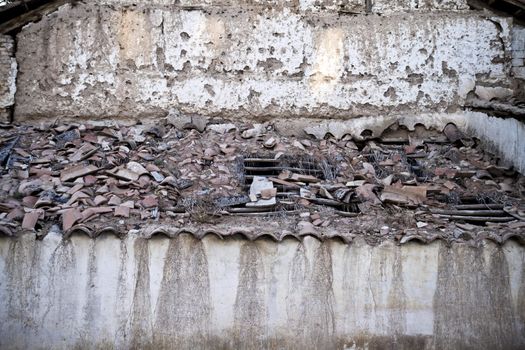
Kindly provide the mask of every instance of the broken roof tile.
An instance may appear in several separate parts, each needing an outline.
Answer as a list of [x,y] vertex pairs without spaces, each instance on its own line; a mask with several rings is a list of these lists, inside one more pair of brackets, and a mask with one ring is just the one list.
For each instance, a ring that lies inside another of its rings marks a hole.
[[[64,143],[64,149],[48,142],[58,131],[29,129],[23,132],[13,154],[21,158],[30,156],[38,160],[29,167],[29,160],[17,159],[11,163],[12,168],[1,169],[0,195],[11,200],[0,205],[0,220],[23,220],[23,209],[39,206],[47,208],[44,222],[58,221],[65,210],[79,210],[83,216],[69,230],[80,227],[85,230],[88,222],[94,225],[112,221],[115,206],[130,208],[128,218],[120,207],[117,214],[125,226],[145,224],[146,220],[173,221],[173,225],[186,225],[194,220],[195,214],[180,224],[176,218],[187,210],[180,205],[189,198],[196,198],[211,204],[206,215],[229,222],[237,215],[249,215],[257,218],[272,215],[300,215],[303,210],[321,211],[323,216],[314,228],[318,231],[330,227],[351,231],[379,234],[383,226],[389,227],[389,237],[403,236],[400,231],[412,235],[420,229],[431,232],[472,218],[475,227],[496,227],[502,233],[504,222],[491,226],[490,221],[507,221],[511,224],[520,220],[520,209],[509,211],[494,209],[503,216],[488,216],[480,209],[474,212],[478,215],[468,215],[466,210],[458,215],[432,214],[431,210],[456,210],[454,203],[510,203],[517,207],[523,200],[524,177],[509,169],[503,167],[473,144],[447,144],[446,136],[439,134],[424,139],[405,130],[405,135],[390,144],[379,139],[368,139],[362,148],[356,146],[350,134],[341,139],[311,140],[289,138],[279,134],[267,123],[226,133],[186,131],[177,130],[169,126],[157,130],[155,126],[106,127],[101,133],[100,128],[61,127],[59,134],[78,129],[80,136]],[[251,195],[252,205],[260,201],[276,199],[274,205],[250,208],[248,193],[255,176],[264,176],[272,187]],[[243,139],[239,130],[254,130],[253,138]],[[262,145],[273,138],[277,142],[271,151]],[[390,202],[397,206],[395,211],[385,214]],[[220,199],[244,196],[242,201]],[[352,239],[349,232],[344,238],[345,242]],[[91,165],[93,173],[83,174]],[[24,200],[16,200],[15,196],[28,197]],[[406,222],[411,222],[413,227],[406,227]],[[292,225],[294,220],[284,221]]]
[[30,230],[34,229],[38,220],[43,217],[44,211],[42,210],[35,210],[28,212],[25,214],[21,225],[22,229]]
[[69,230],[75,223],[82,219],[82,215],[79,209],[75,208],[74,209],[70,209],[66,210],[62,213],[62,229],[65,231]]
[[92,174],[98,171],[99,170],[97,166],[91,165],[85,165],[81,164],[79,165],[75,165],[69,168],[62,170],[60,174],[60,180],[63,182],[67,182],[86,175]]

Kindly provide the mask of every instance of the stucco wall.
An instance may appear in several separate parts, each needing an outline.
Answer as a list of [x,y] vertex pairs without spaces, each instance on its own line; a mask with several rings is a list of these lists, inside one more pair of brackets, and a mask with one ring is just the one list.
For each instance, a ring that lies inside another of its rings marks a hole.
[[[18,120],[50,116],[82,116],[91,118],[164,116],[173,108],[184,112],[235,117],[274,116],[351,117],[361,115],[454,110],[462,105],[469,92],[474,90],[476,84],[508,84],[510,73],[510,28],[507,19],[487,18],[482,14],[464,9],[464,2],[441,1],[421,2],[417,9],[414,1],[374,1],[371,11],[385,15],[349,15],[351,11],[361,12],[364,2],[344,1],[275,1],[275,6],[255,1],[227,7],[228,0],[204,7],[205,1],[191,1],[174,6],[160,0],[154,3],[138,2],[137,6],[122,6],[123,1],[105,0],[106,5],[90,5],[66,6],[37,23],[26,26],[18,35],[18,60],[20,66],[15,114]],[[338,13],[341,3],[346,12]]]
[[0,35],[0,122],[5,122],[9,120],[10,116],[10,109],[14,104],[15,100],[17,63],[16,65],[14,46],[14,41],[13,37],[6,35]]
[[409,243],[400,247],[389,242],[373,247],[358,239],[349,246],[337,240],[323,242],[307,236],[302,242],[291,239],[278,243],[266,240],[220,239],[210,234],[201,240],[183,234],[174,239],[158,236],[147,240],[131,234],[122,240],[106,235],[93,240],[85,236],[73,236],[70,241],[63,241],[59,234],[51,233],[40,242],[28,234],[17,239],[0,238],[0,349],[68,349],[78,346],[84,348],[207,348],[368,349],[516,349],[525,347],[525,250],[512,240],[500,247],[488,242],[481,249],[455,243],[450,247],[437,241],[429,245]]

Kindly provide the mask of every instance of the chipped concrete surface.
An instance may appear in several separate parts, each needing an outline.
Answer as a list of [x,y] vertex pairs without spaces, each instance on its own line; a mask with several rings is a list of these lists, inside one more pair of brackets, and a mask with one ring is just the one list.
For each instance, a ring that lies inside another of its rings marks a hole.
[[[459,11],[468,9],[467,0],[371,0],[368,9],[367,4],[367,0],[180,0],[176,1],[172,0],[154,0],[147,1],[147,5],[187,8],[194,8],[238,6],[256,8],[278,8],[276,9],[288,8],[295,11],[314,12],[336,11],[342,13],[368,13],[373,12],[377,13],[390,12],[442,10],[452,10]],[[145,1],[127,0],[99,0],[98,3],[102,4],[131,6],[140,6],[145,4]]]
[[15,118],[20,121],[49,117],[84,117],[95,119],[114,117],[140,118],[165,116],[171,108],[184,112],[232,117],[336,117],[347,118],[362,115],[432,111],[450,111],[459,108],[476,85],[507,84],[510,74],[510,46],[509,21],[501,18],[488,19],[476,12],[463,11],[406,13],[394,13],[384,16],[339,16],[329,13],[298,12],[290,8],[229,8],[213,6],[193,9],[142,4],[140,8],[96,5],[66,6],[36,23],[27,26],[17,35],[19,71]]
[[157,348],[329,348],[381,349],[399,346],[404,349],[449,349],[453,348],[510,349],[524,347],[525,315],[522,308],[525,297],[525,250],[511,240],[502,247],[489,243],[478,249],[459,244],[449,247],[436,242],[429,245],[411,244],[399,247],[389,242],[373,247],[359,241],[349,246],[334,240],[323,242],[307,236],[300,242],[290,239],[279,243],[263,240],[253,242],[233,239],[221,240],[212,235],[200,240],[184,234],[174,239],[158,237],[147,240],[131,234],[122,241],[106,234],[94,240],[77,234],[66,242],[57,234],[52,233],[37,242],[31,234],[16,239],[0,238],[0,347],[5,348]]
[[0,35],[0,121],[7,121],[9,117],[8,109],[14,105],[15,101],[17,67],[17,63],[14,57],[14,41],[13,37],[6,35]]
[[393,0],[371,0],[371,8],[372,12],[380,13],[384,13],[404,11],[412,11],[417,10],[421,11],[436,10],[466,10],[469,8],[466,0]]

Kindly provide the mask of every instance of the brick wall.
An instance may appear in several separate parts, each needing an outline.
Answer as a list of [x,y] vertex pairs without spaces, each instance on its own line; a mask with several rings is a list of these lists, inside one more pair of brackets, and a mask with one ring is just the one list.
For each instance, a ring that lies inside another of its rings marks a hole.
[[517,25],[513,27],[512,34],[512,52],[511,50],[512,58],[512,64],[514,76],[518,78],[525,79],[525,27]]
[[14,39],[10,36],[4,35],[0,35],[0,122],[5,122],[9,120],[11,112],[11,108],[14,104],[14,96],[16,88],[15,82],[17,66],[14,56]]

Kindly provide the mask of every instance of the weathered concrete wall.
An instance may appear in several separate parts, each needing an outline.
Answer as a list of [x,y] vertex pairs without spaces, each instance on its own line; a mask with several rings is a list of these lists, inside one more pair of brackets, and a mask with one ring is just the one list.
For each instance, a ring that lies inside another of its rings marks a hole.
[[512,70],[514,74],[517,78],[525,79],[525,27],[516,25],[512,30]]
[[14,48],[14,41],[13,37],[6,35],[0,35],[0,122],[8,121],[10,117],[10,108],[14,105],[15,99],[16,83],[17,65],[14,56],[15,55]]
[[204,8],[212,6],[218,6],[264,8],[274,8],[279,9],[288,8],[295,11],[313,12],[320,11],[331,11],[357,13],[382,13],[407,11],[450,10],[464,10],[468,8],[467,0],[370,0],[368,5],[368,0],[152,0],[148,1],[120,0],[99,0],[98,4],[125,5],[139,6],[146,4],[148,5],[187,8]]
[[[275,7],[256,1],[246,1],[246,6],[224,6],[223,2],[210,6],[204,1],[169,6],[169,1],[123,7],[123,1],[106,0],[107,5],[81,5],[63,8],[39,22],[25,27],[18,36],[18,58],[20,66],[15,114],[18,120],[54,116],[70,117],[81,116],[92,118],[165,116],[172,107],[188,113],[234,117],[275,116],[350,117],[354,116],[427,111],[451,111],[462,105],[467,95],[479,84],[507,84],[510,73],[510,29],[508,20],[498,18],[487,19],[479,13],[464,10],[464,1],[375,1],[371,12],[383,12],[387,15],[340,15],[335,10],[341,6],[347,11],[367,11],[362,1],[275,1]],[[444,9],[453,11],[427,11]]]
[[401,247],[388,242],[376,247],[369,246],[358,240],[352,245],[306,237],[300,242],[291,239],[278,243],[271,241],[221,240],[212,235],[199,240],[184,234],[174,239],[156,236],[148,240],[132,235],[121,241],[113,236],[103,236],[93,240],[84,236],[74,236],[66,242],[57,234],[51,233],[39,242],[30,234],[16,239],[0,238],[0,349],[68,349],[77,346],[84,348],[202,348],[373,349],[516,349],[525,347],[525,250],[512,240],[501,247],[487,242],[483,249],[457,244],[448,247],[437,241],[429,245],[410,243]]

